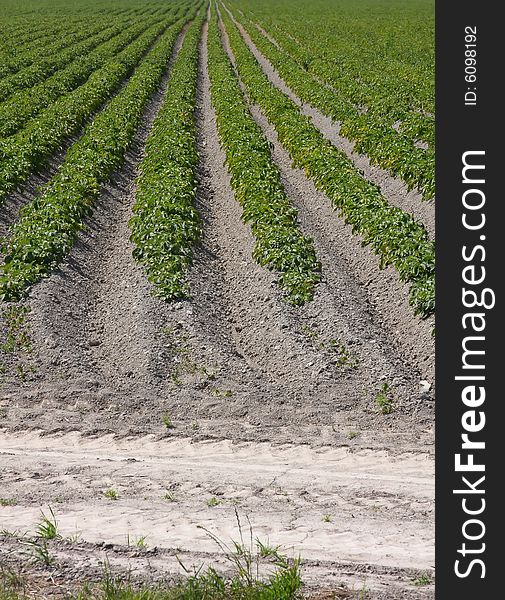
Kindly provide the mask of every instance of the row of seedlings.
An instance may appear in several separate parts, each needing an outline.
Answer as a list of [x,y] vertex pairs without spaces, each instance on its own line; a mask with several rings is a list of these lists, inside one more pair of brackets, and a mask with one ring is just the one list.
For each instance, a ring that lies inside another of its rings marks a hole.
[[195,108],[198,71],[198,48],[204,17],[198,17],[190,27],[172,70],[163,104],[155,120],[146,144],[146,153],[139,166],[140,175],[136,183],[136,199],[133,210],[134,215],[130,222],[132,240],[135,245],[133,255],[144,267],[157,295],[168,300],[183,297],[188,294],[186,276],[193,254],[193,248],[201,233],[201,221],[195,206],[197,187],[197,172],[198,156],[196,138]]

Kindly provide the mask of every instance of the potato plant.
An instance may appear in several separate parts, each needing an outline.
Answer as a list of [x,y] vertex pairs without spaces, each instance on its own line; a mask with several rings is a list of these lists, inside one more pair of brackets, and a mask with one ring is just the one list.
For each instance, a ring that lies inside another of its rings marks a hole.
[[32,118],[61,97],[69,93],[85,82],[91,74],[110,60],[155,23],[154,19],[134,24],[130,27],[120,26],[99,36],[92,44],[99,44],[97,48],[89,47],[79,53],[79,57],[67,67],[59,70],[50,77],[26,89],[20,89],[0,105],[0,137],[7,137],[17,132]]
[[271,157],[270,146],[259,127],[251,116],[231,63],[222,45],[216,18],[212,18],[209,27],[209,70],[212,102],[216,112],[218,131],[225,154],[235,196],[243,208],[243,220],[250,225],[256,240],[254,256],[258,263],[280,273],[279,284],[293,304],[301,304],[313,298],[315,284],[320,280],[320,264],[316,256],[311,238],[302,234],[298,226],[296,209],[291,205],[280,180],[280,174]]
[[[81,39],[80,34],[87,35],[87,29],[82,27],[82,21],[78,16],[56,23],[42,19],[32,27],[27,29],[26,23],[3,33],[2,43],[0,41],[0,80],[30,66],[36,62],[48,56],[65,48],[75,40],[74,36]],[[2,45],[6,48],[2,52]]]
[[389,204],[381,194],[379,188],[363,178],[345,154],[332,145],[288,97],[272,85],[229,17],[222,12],[239,74],[246,88],[251,101],[258,104],[276,130],[280,141],[300,168],[313,180],[317,188],[327,195],[356,233],[362,236],[363,243],[371,246],[380,259],[380,266],[394,265],[402,281],[410,283],[410,301],[416,313],[425,316],[433,314],[435,303],[434,297],[435,255],[434,244],[429,238],[425,229],[409,214]]
[[181,19],[165,32],[148,55],[144,58],[127,84],[86,128],[81,138],[71,146],[59,171],[35,199],[23,209],[20,218],[12,227],[12,235],[4,249],[5,261],[0,278],[0,288],[3,299],[14,300],[22,297],[27,287],[54,268],[71,248],[77,234],[83,227],[83,219],[92,212],[93,202],[99,193],[102,185],[120,164],[140,122],[144,107],[161,80],[178,34],[183,26],[186,19]]
[[0,102],[3,102],[18,90],[32,87],[38,83],[48,78],[59,70],[64,68],[77,58],[82,57],[83,53],[91,50],[119,33],[126,27],[133,23],[132,19],[119,19],[117,24],[112,25],[103,23],[92,26],[84,27],[72,35],[64,36],[64,42],[59,41],[54,47],[54,51],[45,56],[38,57],[38,52],[33,53],[37,59],[28,66],[0,80]]
[[321,84],[331,86],[338,94],[366,112],[392,124],[414,115],[424,122],[423,130],[434,130],[434,14],[431,0],[364,0],[358,3],[353,0],[342,0],[337,4],[327,0],[314,0],[309,4],[299,0],[277,0],[274,11],[270,0],[230,0],[229,4],[240,17],[260,25],[275,41],[277,46],[309,74],[316,77]]

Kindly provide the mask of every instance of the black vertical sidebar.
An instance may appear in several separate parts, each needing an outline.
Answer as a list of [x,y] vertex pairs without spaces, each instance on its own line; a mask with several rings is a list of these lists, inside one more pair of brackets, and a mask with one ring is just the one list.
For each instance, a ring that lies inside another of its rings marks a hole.
[[[505,339],[503,289],[505,274],[505,223],[503,206],[505,202],[504,125],[502,92],[505,31],[498,13],[499,4],[488,0],[451,2],[436,0],[436,230],[437,268],[436,358],[436,600],[462,600],[503,596],[503,553],[505,493],[499,491],[505,481],[505,421],[503,417],[505,378]],[[475,291],[466,297],[467,308],[463,303],[463,289]],[[457,460],[469,470],[455,470]],[[463,173],[464,161],[472,166]],[[471,461],[479,470],[471,470]],[[465,348],[470,351],[464,360]],[[466,438],[467,448],[461,448]]]

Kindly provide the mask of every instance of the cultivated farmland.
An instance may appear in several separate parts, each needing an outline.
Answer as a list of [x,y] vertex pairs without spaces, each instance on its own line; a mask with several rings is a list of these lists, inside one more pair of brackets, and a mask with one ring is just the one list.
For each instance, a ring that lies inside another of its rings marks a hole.
[[104,553],[112,571],[124,576],[130,568],[137,581],[170,581],[203,564],[228,574],[225,553],[208,532],[226,541],[239,538],[236,513],[260,540],[262,578],[280,560],[275,553],[302,558],[303,589],[261,596],[190,596],[196,598],[319,598],[424,599],[433,598],[433,453],[435,261],[434,246],[434,10],[430,0],[148,0],[0,1],[0,449],[2,464],[0,559],[4,572],[26,578],[26,598],[55,598],[101,576]]

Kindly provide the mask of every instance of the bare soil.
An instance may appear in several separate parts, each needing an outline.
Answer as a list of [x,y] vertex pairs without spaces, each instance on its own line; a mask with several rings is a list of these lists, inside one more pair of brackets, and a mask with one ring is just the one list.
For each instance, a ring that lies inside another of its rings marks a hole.
[[[158,440],[154,435],[121,439],[111,436],[85,437],[77,432],[45,437],[36,432],[23,434],[4,433],[0,440],[4,485],[19,504],[1,508],[0,529],[31,533],[40,518],[40,509],[51,505],[56,515],[62,540],[51,543],[50,550],[58,560],[54,575],[70,582],[100,575],[98,560],[107,557],[112,568],[125,571],[130,566],[134,576],[149,572],[150,580],[162,579],[169,574],[184,574],[176,554],[187,568],[211,565],[228,568],[222,554],[201,525],[225,541],[240,538],[234,509],[251,520],[254,536],[273,545],[281,545],[288,556],[302,555],[304,579],[309,589],[344,587],[349,590],[371,589],[379,599],[387,590],[387,598],[429,598],[428,589],[423,588],[418,596],[413,581],[420,571],[433,572],[433,539],[432,522],[433,464],[428,454],[408,453],[391,458],[388,452],[327,447],[312,449],[308,446],[247,443],[236,444],[228,440],[195,442],[189,438]],[[9,564],[22,560],[19,547],[12,538],[3,537],[0,550],[11,553]],[[103,493],[110,488],[117,492],[117,500],[108,499]],[[145,537],[145,547],[139,547],[138,540]]]
[[[293,168],[270,126],[255,106],[250,110],[273,145],[273,154],[288,194],[299,211],[300,227],[313,238],[324,273],[313,302],[299,309],[287,304],[276,286],[276,274],[256,265],[252,257],[253,237],[234,198],[219,141],[210,95],[205,25],[202,39],[198,89],[197,117],[200,157],[198,206],[204,221],[204,233],[190,275],[191,299],[168,304],[154,297],[142,269],[133,260],[128,223],[135,195],[135,181],[145,142],[162,102],[171,67],[151,101],[124,164],[107,186],[67,262],[32,290],[24,306],[29,310],[23,327],[30,342],[2,356],[4,371],[0,395],[0,452],[2,463],[2,497],[14,503],[0,507],[0,529],[32,534],[43,510],[53,507],[63,539],[49,543],[57,565],[28,567],[39,597],[56,597],[85,578],[98,578],[105,555],[113,567],[153,581],[181,574],[176,554],[188,565],[212,564],[228,568],[222,554],[199,524],[226,540],[238,537],[234,511],[250,518],[256,536],[284,548],[289,556],[302,555],[308,598],[357,597],[366,589],[371,599],[432,599],[433,585],[417,587],[413,582],[420,572],[433,573],[433,345],[431,322],[414,319],[403,287],[392,270],[378,271],[377,262],[300,171]],[[28,569],[18,538],[4,534],[0,543],[0,562],[13,568]],[[385,382],[391,388],[392,413],[382,415],[376,399]],[[107,488],[118,492],[116,501],[105,496]],[[145,535],[147,549],[136,544]],[[10,322],[4,316],[3,335]]]

